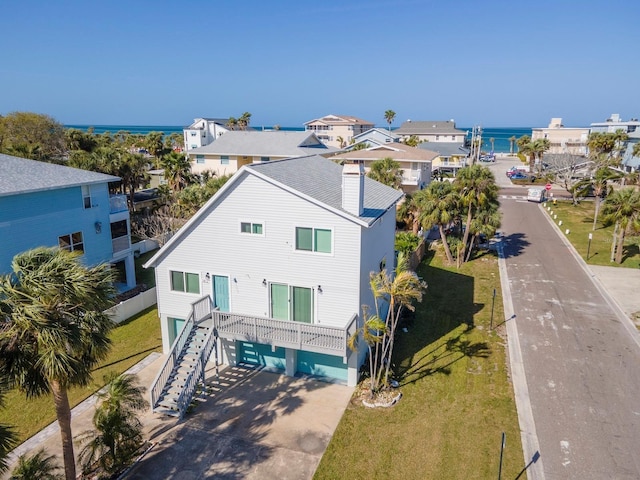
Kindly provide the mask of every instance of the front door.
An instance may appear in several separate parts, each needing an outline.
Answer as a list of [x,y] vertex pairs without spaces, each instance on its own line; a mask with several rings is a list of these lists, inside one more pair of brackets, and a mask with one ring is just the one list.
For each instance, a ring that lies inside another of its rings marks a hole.
[[218,308],[222,312],[230,312],[229,293],[229,277],[224,276],[213,275],[213,297],[214,307]]

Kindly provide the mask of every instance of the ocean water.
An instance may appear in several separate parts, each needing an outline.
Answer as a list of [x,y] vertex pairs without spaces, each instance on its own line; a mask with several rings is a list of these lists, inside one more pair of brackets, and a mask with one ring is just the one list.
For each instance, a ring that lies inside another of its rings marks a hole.
[[[490,139],[494,138],[494,153],[510,153],[510,144],[509,140],[513,135],[517,139],[524,135],[532,136],[532,128],[528,127],[511,127],[505,128],[483,127],[481,136],[482,140],[482,150],[489,152],[491,151],[491,144]],[[458,127],[459,129],[467,131],[469,140],[471,137],[472,128],[466,128]],[[514,152],[517,152],[517,148],[514,144]]]
[[[509,138],[513,136],[519,138],[524,135],[531,135],[532,131],[531,127],[507,127],[503,128],[495,127],[483,127],[482,134],[482,149],[488,152],[491,152],[491,147],[490,138],[494,138],[494,153],[509,153],[510,149],[510,145]],[[134,134],[138,134],[145,135],[153,131],[159,131],[167,135],[174,133],[182,134],[184,126],[161,126],[127,125],[65,125],[66,128],[73,128],[86,131],[92,126],[95,133],[100,134],[107,132],[114,133],[121,131],[125,131]],[[305,127],[281,127],[280,129],[284,131],[303,131]],[[263,126],[251,125],[251,127],[257,130],[263,129],[268,130],[273,128],[270,126]],[[469,139],[471,138],[472,128],[457,127],[458,129],[466,131]]]

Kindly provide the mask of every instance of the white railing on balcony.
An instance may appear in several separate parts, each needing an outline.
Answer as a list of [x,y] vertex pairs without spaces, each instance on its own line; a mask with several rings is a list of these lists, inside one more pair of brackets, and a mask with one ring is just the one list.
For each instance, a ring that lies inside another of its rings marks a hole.
[[121,237],[115,238],[112,239],[112,246],[113,252],[114,254],[128,249],[130,248],[130,239],[128,235],[126,235]]
[[403,173],[402,183],[406,185],[414,185],[419,183],[421,179],[421,173],[418,171],[411,171],[407,172]]
[[213,322],[219,336],[224,338],[270,344],[276,346],[303,350],[347,357],[347,339],[355,332],[357,315],[353,315],[346,328],[333,327],[254,316],[216,311],[212,312]]
[[110,195],[109,200],[110,210],[110,214],[112,214],[128,210],[127,198],[126,195]]

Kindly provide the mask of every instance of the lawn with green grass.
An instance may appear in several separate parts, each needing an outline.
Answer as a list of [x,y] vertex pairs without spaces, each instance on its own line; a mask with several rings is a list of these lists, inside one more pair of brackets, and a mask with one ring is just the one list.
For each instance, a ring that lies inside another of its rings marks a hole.
[[[557,216],[553,221],[557,224],[562,221],[560,228],[579,254],[590,265],[619,266],[631,268],[640,268],[640,236],[626,236],[625,241],[623,260],[622,265],[610,261],[614,227],[613,225],[605,226],[600,222],[596,222],[596,229],[592,231],[595,205],[593,201],[583,201],[576,205],[569,201],[557,201],[555,206],[550,202],[546,203],[545,213]],[[589,233],[592,234],[591,245],[589,249]],[[566,234],[566,229],[569,229],[570,233]],[[589,258],[587,261],[587,253],[589,253]]]
[[[113,343],[109,355],[101,365],[93,371],[93,381],[87,386],[83,388],[74,388],[69,391],[69,400],[72,407],[78,404],[105,385],[104,377],[111,372],[122,373],[153,352],[161,352],[161,338],[160,325],[156,308],[152,307],[133,317],[129,320],[120,324],[110,334]],[[17,433],[19,442],[23,442],[43,428],[56,420],[53,398],[49,395],[43,397],[26,400],[24,393],[14,390],[6,394],[4,408],[0,409],[0,424],[14,425]]]
[[[512,386],[509,380],[504,334],[503,313],[497,257],[489,252],[458,269],[443,266],[441,257],[430,252],[419,268],[418,273],[429,285],[422,303],[418,305],[414,316],[406,321],[407,333],[400,331],[395,354],[395,369],[403,396],[397,405],[388,409],[368,409],[353,402],[347,409],[316,471],[315,479],[354,478],[414,479],[479,479],[498,478],[502,432],[506,434],[502,478],[516,478],[524,467],[519,428]],[[494,288],[496,293],[493,317],[495,330],[489,331]]]

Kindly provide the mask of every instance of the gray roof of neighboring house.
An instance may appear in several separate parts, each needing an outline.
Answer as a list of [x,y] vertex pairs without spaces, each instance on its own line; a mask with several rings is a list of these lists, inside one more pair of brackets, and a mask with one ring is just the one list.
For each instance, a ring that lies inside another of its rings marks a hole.
[[90,184],[95,184],[120,181],[120,177],[44,162],[36,161],[8,155],[0,154],[0,196],[5,196],[28,193],[38,191],[58,189]]
[[462,143],[434,142],[424,142],[419,144],[417,148],[437,152],[441,157],[462,156],[467,156],[469,153],[469,149],[465,148]]
[[394,140],[398,138],[398,136],[394,134],[394,131],[390,132],[386,129],[376,127],[368,130],[357,135],[356,134],[353,138],[355,144],[362,139],[371,136],[379,136],[389,138]]
[[228,131],[209,145],[189,150],[190,155],[202,154],[219,155],[232,155],[278,157],[284,158],[302,156],[318,153],[329,153],[335,151],[335,147],[328,147],[318,140],[314,133],[307,131]]
[[[301,196],[334,212],[338,215],[350,218],[364,226],[370,226],[403,197],[403,193],[366,177],[364,179],[364,212],[360,217],[342,209],[342,166],[318,155],[285,159],[243,166],[154,256],[145,263],[144,267],[156,266],[158,261],[173,249],[174,245],[205,217],[208,215],[210,209],[220,198],[224,198],[235,183],[240,182],[248,175],[254,175],[268,182],[272,182],[295,195]],[[287,207],[279,205],[280,211]]]
[[410,120],[402,123],[401,127],[393,131],[394,134],[399,135],[417,135],[440,134],[464,134],[467,132],[456,128],[454,121],[412,121]]

